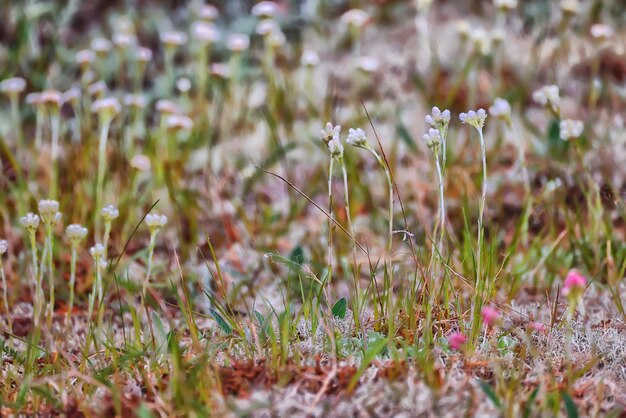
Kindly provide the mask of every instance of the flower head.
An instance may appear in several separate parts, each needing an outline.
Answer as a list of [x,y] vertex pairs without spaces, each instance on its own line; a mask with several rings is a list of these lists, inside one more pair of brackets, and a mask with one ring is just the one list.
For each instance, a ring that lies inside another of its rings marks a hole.
[[173,30],[169,30],[161,33],[160,38],[161,42],[167,47],[176,47],[184,45],[187,42],[188,38],[186,34],[182,32]]
[[340,138],[334,138],[328,142],[327,145],[330,153],[332,157],[336,157],[338,158],[342,156],[344,151],[343,145],[339,139]]
[[96,55],[94,51],[90,49],[84,49],[77,52],[74,57],[76,62],[81,66],[81,67],[86,68],[96,60]]
[[227,42],[227,46],[232,52],[239,53],[244,51],[248,49],[250,45],[250,39],[248,35],[241,33],[234,33],[228,36]]
[[448,343],[451,349],[458,350],[467,342],[467,337],[463,334],[459,332],[453,332],[448,338]]
[[151,168],[151,163],[149,157],[143,154],[138,154],[133,157],[130,162],[131,167],[132,167],[140,171],[145,172],[149,171]]
[[90,44],[91,49],[97,54],[102,55],[106,54],[107,53],[111,50],[112,46],[111,42],[108,40],[104,38],[99,37],[93,39]]
[[481,108],[477,111],[471,110],[466,113],[460,113],[460,120],[465,124],[469,124],[476,128],[478,131],[482,131],[487,114],[485,110]]
[[166,99],[161,99],[156,102],[155,107],[156,111],[167,115],[180,114],[182,111],[180,107],[176,102]]
[[0,256],[5,254],[8,250],[8,242],[5,240],[4,239],[0,239]]
[[167,222],[167,216],[163,215],[155,214],[146,214],[145,221],[151,232],[151,233],[155,233],[159,231]]
[[59,207],[59,201],[46,199],[38,202],[38,210],[42,220],[44,223],[50,225],[55,223],[59,220],[60,216]]
[[534,92],[532,96],[534,101],[540,105],[544,107],[550,107],[553,111],[558,112],[560,107],[559,87],[555,85],[548,85],[542,87]]
[[364,130],[360,128],[354,129],[350,127],[346,142],[346,143],[353,146],[362,147],[366,146],[367,142],[367,138]]
[[215,6],[207,4],[208,5],[203,5],[199,8],[198,13],[199,17],[204,20],[211,21],[215,20],[219,16],[219,12],[217,8]]
[[165,125],[168,130],[175,131],[190,131],[193,127],[193,123],[192,119],[187,116],[183,115],[168,115],[165,120]]
[[36,214],[32,213],[28,213],[28,214],[20,218],[20,224],[25,228],[31,232],[35,231],[38,227],[40,222],[40,217]]
[[516,8],[518,3],[517,0],[494,0],[494,4],[496,8],[504,10],[512,10]]
[[144,109],[147,105],[147,101],[145,97],[143,95],[139,94],[126,94],[124,97],[124,105],[128,107],[134,107],[140,109]]
[[[101,80],[100,81],[90,84],[87,89],[88,94],[97,98],[101,98],[107,90],[107,86],[105,82]],[[93,103],[92,106],[92,111],[94,111],[93,108]]]
[[203,45],[208,45],[213,44],[217,42],[221,39],[221,35],[216,25],[206,22],[199,21],[192,23],[191,28],[191,34],[192,38]]
[[446,108],[443,112],[436,106],[431,109],[431,115],[427,115],[425,118],[426,123],[428,123],[431,127],[442,131],[446,129],[451,119],[451,115],[450,111]]
[[136,56],[137,60],[143,63],[147,63],[151,60],[153,55],[152,50],[146,47],[138,47],[136,51]]
[[489,114],[493,116],[504,120],[509,122],[511,115],[511,108],[510,104],[507,100],[498,97],[494,101],[493,105],[489,109]]
[[95,260],[99,260],[105,257],[105,253],[106,253],[105,247],[101,244],[100,243],[96,243],[95,245],[91,247],[89,251],[91,255]]
[[66,234],[69,239],[72,246],[77,247],[80,242],[87,236],[88,230],[84,227],[79,224],[71,224],[66,227]]
[[499,311],[495,308],[491,306],[484,306],[481,311],[481,315],[485,324],[489,326],[497,324],[501,319],[501,315]]
[[564,281],[563,287],[561,291],[562,295],[568,297],[575,294],[582,294],[586,286],[587,282],[585,277],[581,274],[575,270],[571,270],[567,275]]
[[380,64],[379,60],[374,57],[368,56],[361,56],[355,59],[355,64],[356,68],[366,73],[373,73],[380,68]]
[[26,82],[23,78],[17,77],[13,77],[3,80],[0,84],[0,91],[10,96],[15,96],[21,93],[25,90],[26,86]]
[[98,113],[99,116],[105,118],[111,118],[117,114],[121,111],[121,106],[118,100],[112,97],[97,99],[92,105],[91,109],[93,113]]
[[582,133],[584,128],[584,124],[581,120],[564,119],[566,120],[561,120],[559,125],[560,129],[559,135],[562,140],[577,139]]
[[268,18],[277,15],[280,11],[279,5],[272,1],[265,1],[265,0],[258,3],[252,8],[251,13],[255,16]]
[[184,77],[182,77],[176,81],[176,86],[178,90],[182,93],[188,93],[191,88],[191,82],[188,78]]
[[423,135],[423,138],[426,144],[431,150],[436,149],[436,148],[442,141],[441,133],[438,129],[430,128],[428,132],[428,133]]
[[613,37],[614,31],[612,27],[608,25],[600,23],[598,23],[591,26],[590,31],[592,37],[599,41],[604,41],[608,40]]
[[107,205],[101,210],[101,214],[105,220],[105,222],[110,222],[115,219],[119,216],[119,212],[118,208],[114,205]]
[[368,21],[370,17],[366,11],[359,9],[351,9],[346,12],[341,16],[340,21],[344,24],[352,26],[359,28],[363,27]]
[[63,102],[63,97],[61,92],[57,90],[49,89],[41,92],[40,97],[40,103],[44,105],[54,109],[54,108],[59,109]]
[[329,122],[327,122],[324,129],[320,130],[320,137],[322,141],[327,145],[331,140],[335,140],[339,141],[339,135],[341,131],[341,126],[339,125],[334,126]]
[[302,54],[300,61],[301,65],[305,66],[306,67],[314,67],[318,65],[319,65],[320,61],[319,55],[315,51],[311,50],[305,50]]

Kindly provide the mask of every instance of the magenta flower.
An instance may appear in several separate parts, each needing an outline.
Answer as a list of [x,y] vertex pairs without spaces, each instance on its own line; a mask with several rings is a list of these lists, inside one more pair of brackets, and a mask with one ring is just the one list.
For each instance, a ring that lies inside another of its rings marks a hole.
[[571,294],[578,296],[582,294],[586,286],[587,282],[585,277],[575,270],[571,270],[568,274],[565,279],[561,293],[563,296],[567,297]]
[[450,347],[451,348],[455,350],[459,350],[463,344],[464,345],[467,341],[467,337],[463,334],[459,332],[453,332],[448,338],[448,343]]
[[535,321],[528,323],[528,328],[534,331],[541,332],[539,333],[544,333],[547,331],[547,327],[543,324],[539,322]]
[[481,314],[483,318],[483,322],[488,326],[496,324],[501,320],[501,315],[499,311],[495,308],[491,306],[486,306],[481,309]]

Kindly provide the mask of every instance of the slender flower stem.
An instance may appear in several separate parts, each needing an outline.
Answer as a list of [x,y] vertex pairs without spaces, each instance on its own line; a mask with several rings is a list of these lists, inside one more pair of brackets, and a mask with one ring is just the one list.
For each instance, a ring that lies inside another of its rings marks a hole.
[[482,243],[484,232],[483,221],[487,190],[487,175],[486,152],[486,147],[482,128],[479,131],[481,149],[482,167],[482,188],[481,199],[479,203],[478,233],[477,267],[477,272],[479,281],[482,275],[481,269],[482,249]]
[[438,152],[435,152],[435,160],[436,166],[439,182],[439,191],[440,221],[440,227],[438,243],[440,256],[442,254],[443,248],[443,241],[445,234],[445,212],[444,189],[444,184],[443,173]]
[[49,291],[49,301],[47,325],[50,330],[52,325],[52,320],[54,312],[55,298],[54,274],[53,255],[53,237],[52,224],[46,224],[46,232],[47,236],[46,240],[47,250],[47,255]]
[[109,119],[104,119],[101,123],[99,142],[98,163],[97,183],[96,192],[96,202],[95,219],[94,223],[95,227],[95,235],[98,236],[100,229],[100,210],[102,209],[102,205],[104,190],[104,181],[106,162],[106,147],[111,120]]
[[371,146],[367,145],[366,148],[368,150],[372,153],[378,162],[385,172],[389,194],[389,208],[388,235],[387,250],[388,262],[391,258],[392,245],[393,231],[393,185],[390,172],[386,164],[382,158]]
[[352,222],[350,211],[350,206],[348,182],[347,172],[345,160],[342,156],[339,160],[341,166],[343,178],[345,207],[346,215],[349,231],[351,235],[352,245],[353,266],[354,276],[354,280],[355,302],[356,306],[354,306],[355,318],[358,327],[359,298],[358,273],[358,268],[356,260],[356,238]]
[[56,199],[58,190],[58,161],[59,147],[60,125],[60,115],[59,110],[54,110],[52,115],[50,119],[51,125],[51,148],[52,170],[52,174],[50,196],[52,199]]
[[23,129],[20,116],[19,103],[19,97],[16,95],[11,95],[10,99],[12,120],[16,130],[17,130],[16,134],[17,138],[17,146],[22,149],[24,145],[24,136]]
[[329,162],[328,177],[328,195],[329,205],[328,242],[328,278],[327,283],[330,284],[332,277],[333,262],[332,249],[332,239],[333,217],[333,211],[332,188],[332,175],[334,163],[334,159],[335,158],[331,157]]
[[5,311],[6,312],[9,324],[9,331],[12,332],[12,319],[9,308],[7,289],[7,283],[6,276],[4,272],[3,263],[0,257],[0,277],[2,281],[3,293],[3,300]]
[[72,244],[71,251],[70,278],[69,286],[70,288],[69,303],[67,315],[67,325],[69,326],[71,320],[71,316],[73,308],[75,293],[75,280],[76,266],[77,254],[76,247]]

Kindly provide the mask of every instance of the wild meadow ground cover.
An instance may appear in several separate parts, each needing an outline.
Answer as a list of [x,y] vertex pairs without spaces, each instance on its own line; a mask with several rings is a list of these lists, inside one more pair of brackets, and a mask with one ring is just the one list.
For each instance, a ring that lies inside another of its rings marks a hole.
[[535,0],[453,1],[401,0],[165,1],[141,0],[80,2],[24,0],[0,3],[0,416],[187,416],[450,417],[621,416],[626,413],[626,209],[623,198],[626,187],[626,5],[620,0]]

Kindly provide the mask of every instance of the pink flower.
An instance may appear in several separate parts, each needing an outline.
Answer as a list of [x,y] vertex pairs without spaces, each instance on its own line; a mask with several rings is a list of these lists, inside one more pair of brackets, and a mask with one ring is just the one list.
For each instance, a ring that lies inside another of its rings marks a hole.
[[547,331],[547,327],[543,324],[539,322],[535,321],[528,323],[528,328],[534,331],[541,332],[539,333],[544,333]]
[[575,270],[571,270],[568,274],[565,279],[561,293],[563,296],[567,296],[571,294],[582,294],[586,286],[587,282],[585,277]]
[[481,309],[481,314],[483,318],[483,322],[488,326],[493,325],[499,322],[501,318],[500,312],[495,308],[491,306],[486,306]]
[[453,332],[448,338],[449,347],[455,350],[459,350],[463,344],[464,345],[467,341],[467,337],[463,334],[459,332]]

